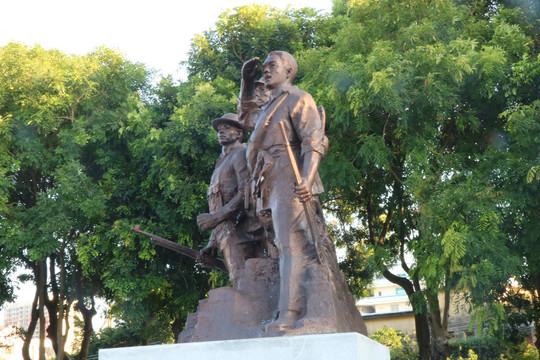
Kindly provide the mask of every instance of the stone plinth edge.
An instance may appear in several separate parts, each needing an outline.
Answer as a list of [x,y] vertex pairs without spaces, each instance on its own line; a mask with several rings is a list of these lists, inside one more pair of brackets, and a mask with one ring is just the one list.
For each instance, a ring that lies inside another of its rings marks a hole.
[[232,360],[315,360],[345,359],[350,360],[391,360],[388,348],[358,333],[335,333],[327,334],[288,336],[263,338],[190,343],[105,349],[99,351],[99,360],[145,360],[149,359],[170,360],[204,360],[209,359]]

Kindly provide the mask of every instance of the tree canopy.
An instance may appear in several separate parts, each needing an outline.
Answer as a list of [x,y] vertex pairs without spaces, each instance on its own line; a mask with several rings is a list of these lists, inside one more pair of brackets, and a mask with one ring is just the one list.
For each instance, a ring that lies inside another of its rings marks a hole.
[[[333,47],[304,53],[304,66],[315,71],[307,72],[302,83],[327,110],[331,149],[325,163],[330,191],[328,197],[334,208],[348,211],[350,220],[356,224],[358,236],[349,238],[354,242],[367,241],[374,252],[373,266],[389,279],[405,289],[415,310],[417,335],[421,358],[446,358],[448,354],[446,331],[451,291],[467,292],[472,304],[482,305],[499,290],[504,290],[512,276],[522,272],[527,252],[537,259],[533,245],[519,255],[516,244],[538,243],[538,214],[531,213],[538,205],[538,182],[526,182],[528,172],[534,172],[539,153],[536,105],[539,93],[533,83],[538,83],[538,45],[524,24],[521,9],[510,9],[498,4],[484,4],[484,12],[468,4],[443,0],[439,1],[352,1],[342,4],[344,25],[335,36]],[[509,220],[516,211],[508,199],[520,193],[527,220],[518,224]],[[388,269],[398,263],[411,279],[401,278]],[[519,122],[527,136],[518,135],[511,119]],[[530,226],[531,240],[515,236]],[[440,305],[437,294],[442,291],[446,300]]]

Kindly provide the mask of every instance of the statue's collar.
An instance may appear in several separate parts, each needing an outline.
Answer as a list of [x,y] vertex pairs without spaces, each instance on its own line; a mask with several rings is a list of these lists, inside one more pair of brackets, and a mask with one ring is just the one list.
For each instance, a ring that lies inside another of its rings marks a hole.
[[238,142],[236,142],[228,146],[223,146],[222,149],[221,157],[224,157],[230,154],[243,146],[242,143]]
[[295,88],[294,86],[287,84],[285,84],[281,86],[274,91],[272,93],[271,97],[271,101],[277,98],[282,94],[286,92],[289,93]]
[[265,109],[269,107],[275,100],[279,98],[284,94],[293,92],[296,88],[295,86],[290,85],[285,85],[279,87],[279,88],[274,91],[270,97],[270,100],[261,108]]

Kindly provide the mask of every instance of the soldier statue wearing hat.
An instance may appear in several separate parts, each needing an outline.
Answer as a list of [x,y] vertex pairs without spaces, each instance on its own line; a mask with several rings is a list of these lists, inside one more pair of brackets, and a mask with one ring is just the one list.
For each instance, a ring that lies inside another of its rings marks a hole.
[[236,287],[240,272],[244,267],[246,259],[263,256],[263,247],[260,241],[255,241],[252,235],[260,226],[247,219],[243,211],[244,201],[244,185],[248,178],[248,174],[246,158],[246,144],[240,142],[246,133],[246,128],[239,122],[236,114],[229,113],[212,121],[212,125],[217,132],[219,141],[222,146],[222,152],[213,172],[207,194],[208,203],[210,212],[201,214],[197,218],[197,223],[202,230],[213,230],[207,246],[201,251],[203,255],[203,262],[205,256],[216,256],[218,248],[223,257],[229,273],[231,283]]

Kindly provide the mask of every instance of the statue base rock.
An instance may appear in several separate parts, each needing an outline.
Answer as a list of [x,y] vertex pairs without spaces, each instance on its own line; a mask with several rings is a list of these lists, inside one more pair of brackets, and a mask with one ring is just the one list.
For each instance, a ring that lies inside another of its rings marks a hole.
[[270,330],[267,325],[274,319],[279,297],[279,271],[277,259],[263,258],[246,260],[245,268],[236,288],[230,287],[217,288],[209,292],[208,298],[200,301],[197,312],[189,314],[185,329],[178,337],[178,343],[270,337],[288,335],[297,335],[354,332],[366,334],[365,324],[346,285],[344,277],[338,268],[334,269],[330,266],[318,264],[309,265],[308,279],[304,284],[306,296],[306,313],[301,316],[293,328],[282,331]]

